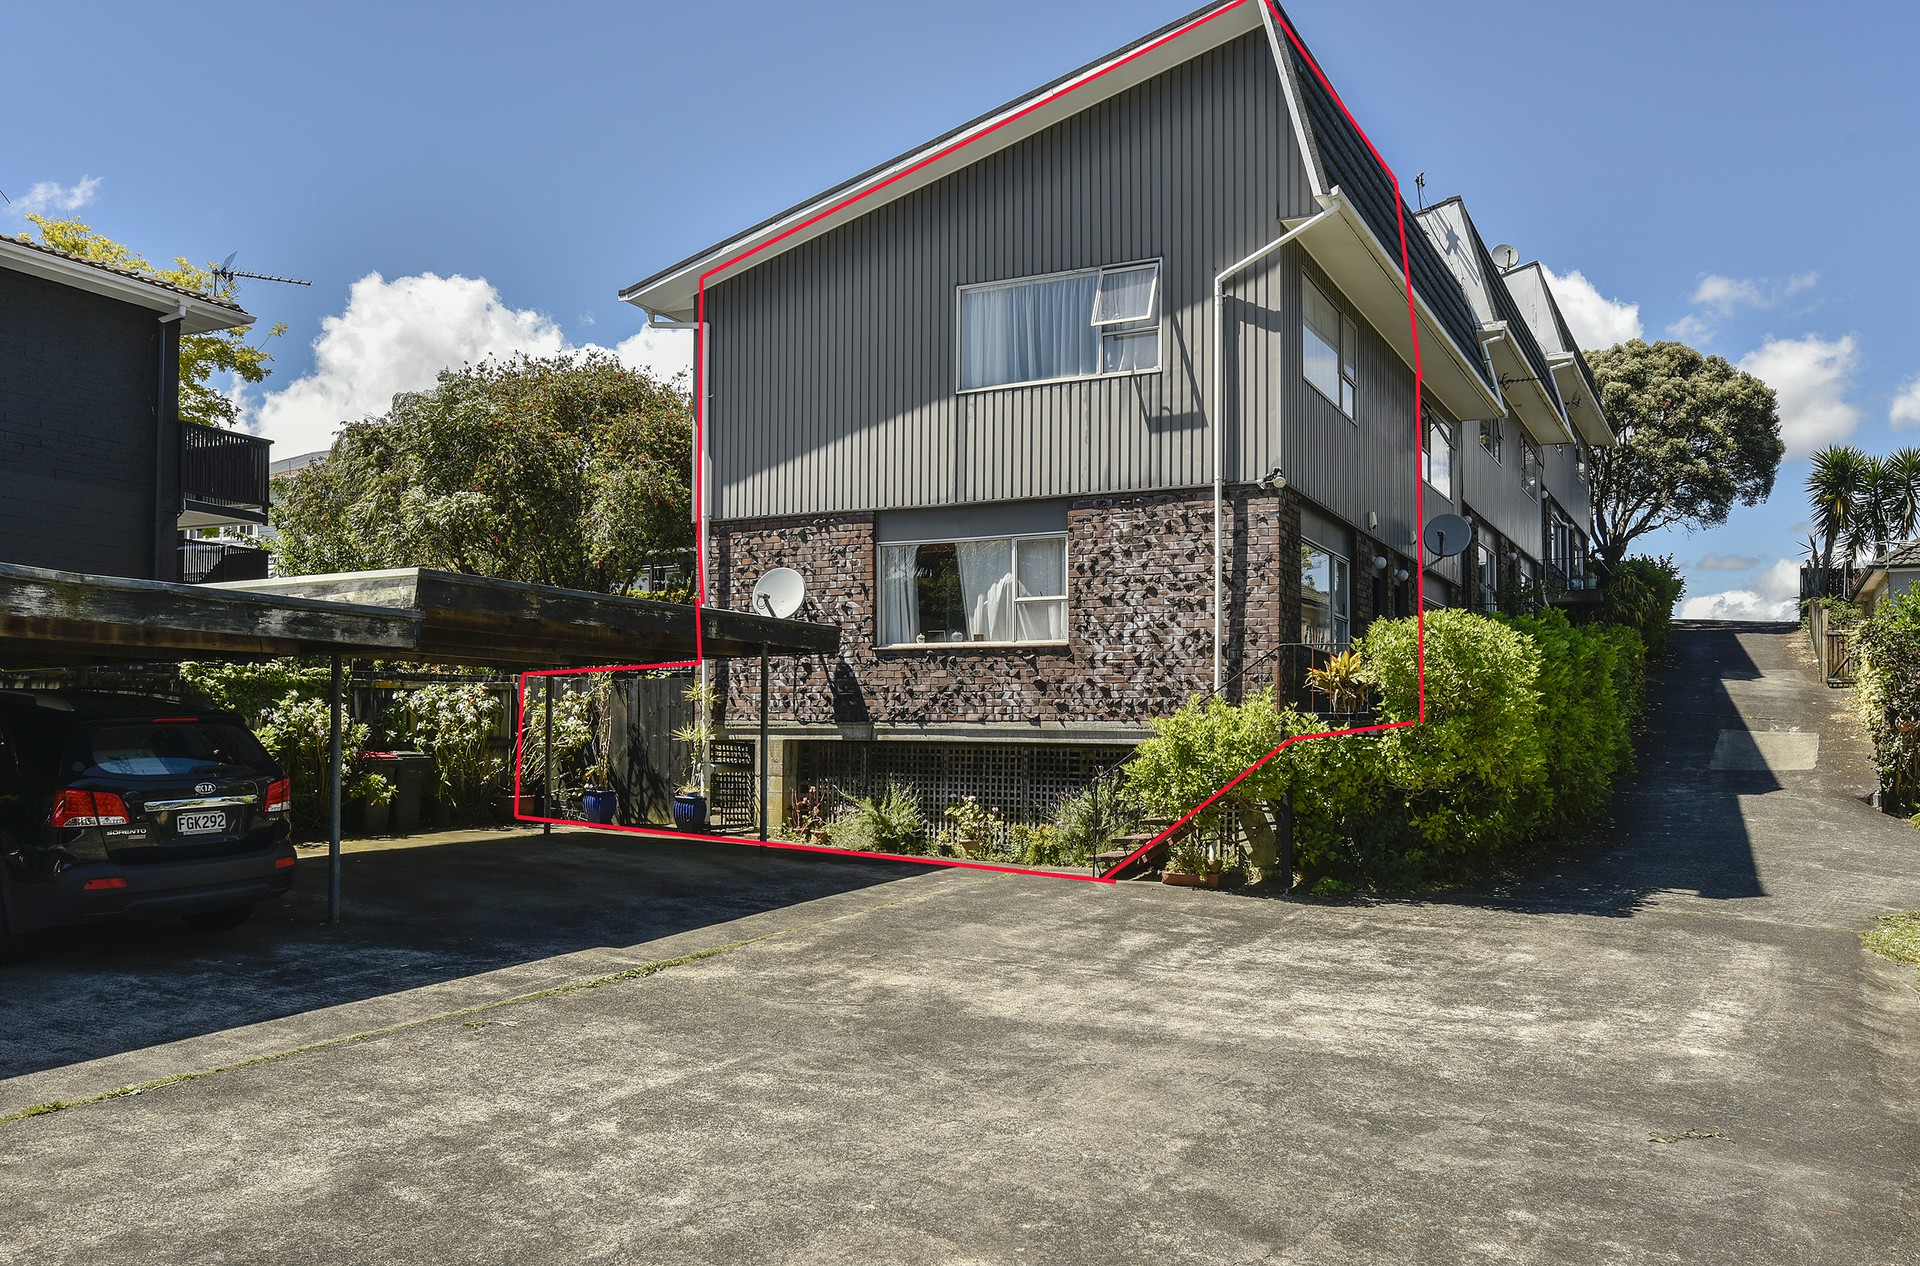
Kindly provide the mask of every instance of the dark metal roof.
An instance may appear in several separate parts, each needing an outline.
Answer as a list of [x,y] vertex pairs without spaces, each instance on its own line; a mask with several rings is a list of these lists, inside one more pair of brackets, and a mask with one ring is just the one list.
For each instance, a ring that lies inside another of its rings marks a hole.
[[115,266],[23,238],[0,234],[0,241],[9,244],[143,283],[156,289],[191,298],[204,303],[248,316],[237,303],[206,292],[185,287],[137,270]]
[[1393,180],[1313,66],[1303,58],[1301,45],[1283,39],[1308,126],[1310,159],[1318,165],[1327,186],[1338,186],[1383,245],[1398,253],[1404,216],[1406,256],[1414,287],[1485,382],[1492,387],[1478,341],[1478,323],[1453,274],[1414,221],[1414,212],[1395,194]]
[[1911,541],[1893,547],[1870,565],[1874,568],[1888,569],[1898,567],[1920,567],[1920,541]]

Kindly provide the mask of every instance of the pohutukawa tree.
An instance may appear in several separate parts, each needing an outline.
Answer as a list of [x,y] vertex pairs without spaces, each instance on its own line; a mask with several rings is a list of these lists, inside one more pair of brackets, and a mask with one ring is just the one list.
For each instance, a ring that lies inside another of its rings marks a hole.
[[1619,438],[1618,445],[1594,451],[1591,487],[1594,510],[1594,552],[1608,572],[1619,564],[1636,538],[1665,527],[1705,528],[1725,523],[1734,504],[1753,506],[1769,497],[1785,450],[1775,392],[1757,377],[1681,343],[1633,340],[1587,356],[1606,412]]
[[683,389],[595,353],[495,361],[442,372],[433,390],[397,395],[387,416],[347,424],[326,457],[292,476],[274,513],[280,569],[284,574],[421,567],[604,593],[628,593],[650,566],[689,562],[693,546],[690,473],[692,450],[691,400]]

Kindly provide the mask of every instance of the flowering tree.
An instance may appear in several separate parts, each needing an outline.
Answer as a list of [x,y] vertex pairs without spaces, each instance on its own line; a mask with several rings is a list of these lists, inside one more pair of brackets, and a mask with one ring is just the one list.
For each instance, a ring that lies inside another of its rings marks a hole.
[[290,574],[417,566],[602,593],[628,593],[653,566],[688,563],[692,547],[691,488],[692,433],[690,400],[684,391],[600,353],[488,362],[442,373],[434,390],[397,395],[387,416],[348,424],[326,458],[293,475],[274,515],[281,572]]

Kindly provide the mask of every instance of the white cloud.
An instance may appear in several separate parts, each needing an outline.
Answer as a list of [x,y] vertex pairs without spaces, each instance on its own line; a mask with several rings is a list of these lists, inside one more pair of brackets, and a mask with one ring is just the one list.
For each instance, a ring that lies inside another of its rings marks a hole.
[[1863,411],[1845,398],[1859,363],[1857,340],[1852,334],[1833,341],[1810,335],[1797,339],[1771,338],[1739,361],[1737,367],[1762,379],[1778,393],[1783,432],[1789,456],[1804,456],[1820,446],[1846,439],[1856,429]]
[[1670,336],[1692,343],[1710,342],[1718,332],[1718,325],[1742,311],[1771,309],[1786,299],[1818,284],[1819,275],[1816,271],[1791,276],[1785,283],[1776,284],[1770,279],[1742,279],[1709,274],[1702,277],[1689,300],[1699,311],[1687,314],[1666,328]]
[[1642,338],[1644,331],[1639,305],[1606,298],[1578,269],[1562,276],[1554,274],[1551,269],[1544,269],[1549,287],[1576,341],[1583,350],[1605,349],[1617,343]]
[[1920,426],[1920,377],[1916,377],[1903,385],[1895,397],[1890,410],[1890,422],[1895,428],[1915,426]]
[[1763,560],[1757,556],[1731,555],[1710,552],[1695,564],[1698,569],[1705,570],[1734,571],[1750,571],[1760,566]]
[[53,181],[36,182],[21,196],[12,200],[11,210],[21,218],[30,214],[49,215],[62,215],[72,213],[91,203],[102,181],[101,177],[84,176],[72,186],[65,186]]
[[[276,456],[284,458],[328,447],[342,423],[385,413],[394,394],[430,388],[441,370],[522,352],[537,356],[597,348],[570,344],[558,324],[537,310],[511,308],[486,279],[424,274],[387,281],[375,272],[354,283],[344,312],[323,319],[312,372],[264,395],[249,420],[253,429],[276,441]],[[670,377],[690,370],[692,339],[688,333],[643,330],[610,350],[624,363]]]
[[1799,579],[1799,563],[1793,559],[1780,559],[1755,578],[1749,587],[1689,598],[1682,605],[1680,617],[1688,619],[1755,621],[1790,621],[1798,619]]

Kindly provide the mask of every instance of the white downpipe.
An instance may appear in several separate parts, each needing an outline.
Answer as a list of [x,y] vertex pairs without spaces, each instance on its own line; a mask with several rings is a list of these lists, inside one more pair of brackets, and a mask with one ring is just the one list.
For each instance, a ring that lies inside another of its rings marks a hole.
[[1231,277],[1274,253],[1329,216],[1337,212],[1340,201],[1336,198],[1317,214],[1215,276],[1212,297],[1214,323],[1212,453],[1214,525],[1213,568],[1213,691],[1217,696],[1224,688],[1224,469],[1226,454],[1226,357],[1224,304],[1226,283]]

